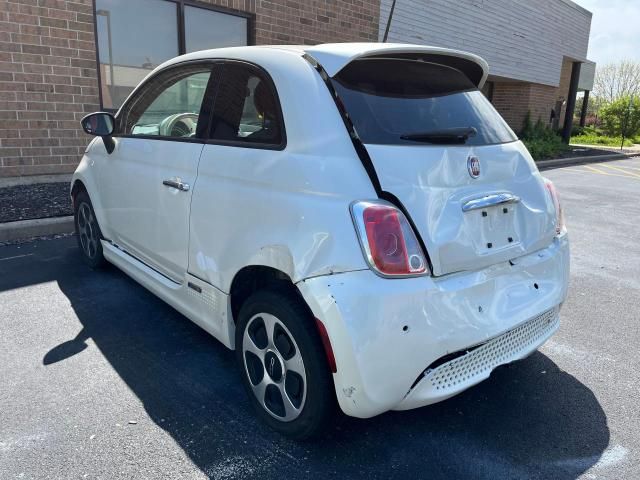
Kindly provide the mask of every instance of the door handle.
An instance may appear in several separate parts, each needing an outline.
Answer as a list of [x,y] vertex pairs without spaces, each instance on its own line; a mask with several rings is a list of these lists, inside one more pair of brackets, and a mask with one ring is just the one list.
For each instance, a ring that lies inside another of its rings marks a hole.
[[506,192],[500,193],[488,195],[470,200],[463,204],[462,207],[463,212],[509,203],[516,203],[520,201],[519,197],[513,194]]
[[184,183],[180,181],[172,180],[163,180],[163,185],[182,191],[189,191],[190,187],[189,183]]

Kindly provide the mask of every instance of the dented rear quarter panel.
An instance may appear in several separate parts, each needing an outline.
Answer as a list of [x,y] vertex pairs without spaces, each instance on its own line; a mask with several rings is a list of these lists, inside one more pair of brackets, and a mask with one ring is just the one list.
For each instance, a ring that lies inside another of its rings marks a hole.
[[273,56],[266,49],[256,61],[271,75],[278,92],[285,124],[287,143],[283,150],[248,148],[209,144],[204,147],[193,192],[190,226],[189,271],[227,293],[235,275],[243,267],[253,265],[269,266],[284,272],[295,282],[306,278],[368,268],[363,257],[350,215],[349,206],[354,199],[375,198],[375,192],[353,145],[329,91],[316,71],[297,53]]

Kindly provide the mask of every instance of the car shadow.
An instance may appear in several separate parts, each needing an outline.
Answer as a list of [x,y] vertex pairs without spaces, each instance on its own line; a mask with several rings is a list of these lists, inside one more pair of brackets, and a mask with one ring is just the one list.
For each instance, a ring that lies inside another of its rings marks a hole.
[[295,442],[281,437],[257,422],[240,382],[233,353],[114,267],[92,272],[80,263],[77,251],[67,241],[59,256],[49,260],[30,259],[31,267],[15,281],[10,274],[0,278],[0,290],[55,279],[72,306],[81,325],[77,336],[51,348],[42,361],[45,366],[64,361],[87,347],[85,341],[90,337],[115,371],[142,402],[151,420],[171,435],[198,468],[211,478],[271,478],[287,476],[294,478],[407,478],[536,478],[575,479],[595,464],[609,444],[609,431],[605,413],[591,390],[540,352],[525,360],[497,369],[489,380],[443,403],[407,412],[392,412],[364,421],[339,414],[324,436],[313,441]]

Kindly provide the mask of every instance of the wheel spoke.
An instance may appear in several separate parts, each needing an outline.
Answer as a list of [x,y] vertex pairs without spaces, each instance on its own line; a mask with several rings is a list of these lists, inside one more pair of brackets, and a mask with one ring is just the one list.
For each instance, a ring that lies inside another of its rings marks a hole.
[[243,352],[250,352],[257,356],[264,365],[264,357],[267,349],[260,349],[254,342],[251,338],[247,330],[246,329],[243,338]]
[[88,223],[88,220],[86,212],[88,207],[87,206],[87,205],[83,203],[80,211],[82,218],[84,226],[86,227]]
[[300,375],[304,380],[305,376],[305,370],[303,360],[301,355],[298,349],[296,347],[296,352],[293,357],[289,359],[284,361],[285,367],[287,372],[294,372]]
[[80,234],[80,239],[83,251],[87,252],[88,238],[86,234],[86,233],[81,231]]
[[285,413],[284,421],[288,421],[293,419],[297,417],[300,412],[300,408],[296,408],[290,399],[285,389],[283,381],[282,383],[276,384],[280,392],[283,402]]
[[261,314],[264,323],[268,341],[268,346],[274,349],[274,331],[276,323],[279,323],[275,317],[271,315],[267,314]]
[[262,406],[266,408],[265,395],[266,390],[267,386],[271,383],[266,374],[263,378],[257,385],[252,385],[253,390],[256,397],[259,401]]

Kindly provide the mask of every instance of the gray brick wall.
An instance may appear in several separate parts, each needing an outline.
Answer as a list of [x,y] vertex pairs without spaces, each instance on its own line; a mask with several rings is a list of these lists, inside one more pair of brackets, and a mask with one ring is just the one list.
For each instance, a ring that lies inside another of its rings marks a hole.
[[[483,57],[490,64],[490,74],[498,76],[557,87],[560,83],[563,55],[579,61],[586,59],[592,13],[567,0],[397,0],[388,41],[416,43],[452,48],[473,52]],[[392,0],[381,0],[379,36],[382,40]]]

